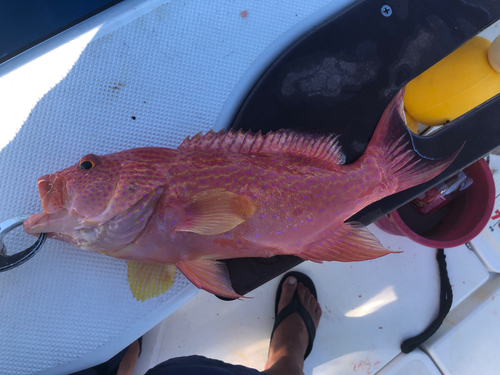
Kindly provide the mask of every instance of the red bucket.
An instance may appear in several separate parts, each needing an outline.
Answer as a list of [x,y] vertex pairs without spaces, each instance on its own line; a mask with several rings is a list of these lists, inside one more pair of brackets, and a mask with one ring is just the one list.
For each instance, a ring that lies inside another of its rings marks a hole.
[[488,222],[494,207],[495,199],[495,186],[491,170],[483,158],[463,170],[473,179],[473,184],[466,189],[460,196],[448,203],[445,207],[427,216],[420,214],[412,207],[412,203],[408,203],[375,222],[378,227],[388,233],[407,237],[422,245],[433,248],[451,248],[465,244],[477,236],[484,228]]

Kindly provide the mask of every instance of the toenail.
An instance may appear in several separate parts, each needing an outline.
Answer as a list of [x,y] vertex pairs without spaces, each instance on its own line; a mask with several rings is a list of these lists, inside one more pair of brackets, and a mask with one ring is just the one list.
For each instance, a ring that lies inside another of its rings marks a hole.
[[295,285],[297,281],[295,277],[291,276],[288,279],[288,284],[293,285]]

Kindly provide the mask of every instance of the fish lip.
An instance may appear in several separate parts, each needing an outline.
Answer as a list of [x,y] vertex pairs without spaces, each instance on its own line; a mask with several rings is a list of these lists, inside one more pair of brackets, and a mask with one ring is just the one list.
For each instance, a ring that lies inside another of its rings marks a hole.
[[40,199],[42,204],[43,211],[48,214],[55,214],[64,209],[66,198],[67,200],[66,183],[64,177],[56,173],[52,174],[41,176],[37,181]]
[[73,230],[81,228],[82,226],[77,216],[69,214],[66,209],[63,209],[54,214],[49,214],[45,212],[38,213],[33,215],[25,221],[24,220],[23,227],[24,231],[28,234],[35,235],[42,233],[57,233],[73,231]]
[[42,212],[33,215],[23,222],[23,230],[27,233],[33,235],[40,234],[38,233],[43,233],[42,231],[38,231],[35,226],[37,222],[45,216],[48,215],[44,212]]

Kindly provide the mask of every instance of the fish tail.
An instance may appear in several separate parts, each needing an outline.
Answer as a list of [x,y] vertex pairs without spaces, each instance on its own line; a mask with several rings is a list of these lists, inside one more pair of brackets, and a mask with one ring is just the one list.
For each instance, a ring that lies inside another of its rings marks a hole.
[[397,187],[396,191],[401,191],[428,181],[435,177],[447,168],[452,162],[463,147],[463,146],[452,155],[448,157],[440,159],[430,159],[420,155],[414,147],[412,135],[406,125],[406,119],[404,113],[404,105],[403,101],[404,93],[404,87],[398,93],[388,106],[384,112],[370,141],[365,154],[368,157],[375,157],[384,168],[387,176],[397,183]]

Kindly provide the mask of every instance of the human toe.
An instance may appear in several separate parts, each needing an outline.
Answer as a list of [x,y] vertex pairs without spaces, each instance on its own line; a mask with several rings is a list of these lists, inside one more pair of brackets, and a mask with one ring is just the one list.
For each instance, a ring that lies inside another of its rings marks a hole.
[[294,294],[297,288],[297,280],[294,276],[289,276],[285,281],[282,286],[282,291],[280,299],[278,306],[278,312],[292,301],[293,297]]

